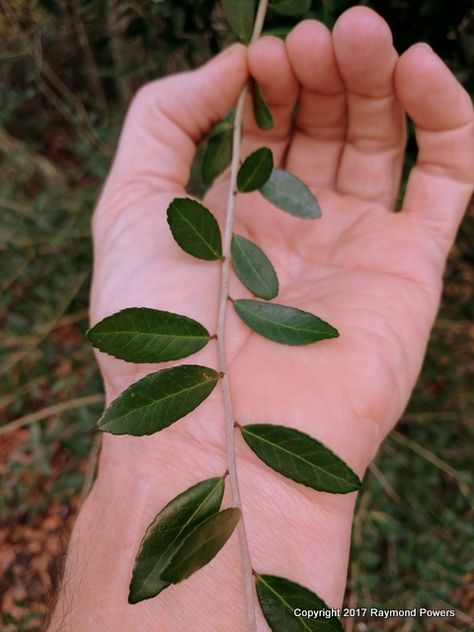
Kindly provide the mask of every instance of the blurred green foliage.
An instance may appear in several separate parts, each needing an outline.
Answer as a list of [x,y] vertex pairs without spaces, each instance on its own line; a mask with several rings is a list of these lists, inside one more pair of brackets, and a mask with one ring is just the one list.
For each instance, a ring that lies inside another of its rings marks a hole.
[[[157,77],[199,65],[233,40],[216,0],[0,0],[0,149],[2,177],[0,184],[0,406],[3,424],[58,403],[101,392],[101,382],[92,354],[83,336],[86,326],[91,263],[90,222],[93,207],[109,165],[127,105],[139,85]],[[451,605],[460,609],[456,621],[426,620],[355,623],[354,630],[468,630],[468,598],[472,595],[474,530],[468,489],[472,484],[468,447],[472,435],[473,332],[474,221],[471,213],[464,223],[448,267],[442,310],[434,331],[420,381],[397,433],[387,440],[360,496],[354,532],[354,547],[346,603],[399,607]],[[17,442],[8,433],[0,437],[0,488],[0,527],[36,523],[54,498],[68,508],[72,498],[80,493],[100,404],[72,409],[26,426]],[[384,16],[393,30],[395,44],[400,53],[416,41],[426,41],[442,56],[470,92],[474,92],[474,28],[472,3],[460,0],[376,0],[358,3],[347,0],[314,0],[309,14],[331,26],[344,9],[357,4],[370,5]],[[30,604],[21,620],[6,612],[3,616],[4,630],[38,630],[40,615]],[[295,21],[270,12],[266,26],[269,32],[284,34]],[[417,148],[411,138],[409,160],[413,160]]]

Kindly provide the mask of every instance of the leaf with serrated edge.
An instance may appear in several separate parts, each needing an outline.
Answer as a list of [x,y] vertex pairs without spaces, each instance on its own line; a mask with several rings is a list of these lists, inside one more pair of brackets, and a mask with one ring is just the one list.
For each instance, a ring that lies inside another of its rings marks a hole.
[[234,234],[231,243],[231,250],[233,266],[239,278],[246,287],[257,296],[268,300],[277,296],[279,287],[278,279],[274,269],[270,261],[262,250],[255,244],[249,240],[241,236]]
[[250,40],[253,28],[255,9],[255,0],[222,0],[224,15],[232,30],[243,42],[248,43]]
[[311,0],[271,0],[270,7],[282,15],[293,16],[298,16],[303,15],[310,10],[311,6]]
[[333,327],[313,314],[292,307],[250,299],[237,299],[233,304],[238,315],[249,327],[264,337],[282,344],[293,345],[306,345],[321,340],[338,337],[340,333]]
[[252,83],[253,107],[254,115],[257,125],[260,129],[267,130],[272,129],[274,126],[273,118],[270,110],[264,99],[259,86],[257,82],[253,81]]
[[216,513],[200,523],[185,537],[168,562],[161,575],[164,580],[173,583],[177,583],[185,579],[211,561],[225,544],[232,534],[240,518],[241,514],[239,508],[229,508]]
[[197,365],[181,365],[174,367],[160,370],[145,377],[128,387],[119,397],[114,400],[104,412],[98,422],[99,429],[114,434],[128,434],[137,436],[153,434],[167,427],[193,410],[208,397],[216,385],[219,375],[214,369]]
[[284,426],[268,424],[252,424],[241,427],[242,436],[255,454],[271,468],[296,482],[303,484],[316,490],[334,493],[348,493],[360,489],[361,483],[357,476],[334,452],[312,437],[296,429]]
[[169,361],[189,356],[204,347],[210,339],[209,332],[198,322],[185,316],[165,311],[142,307],[133,307],[124,309],[103,319],[88,331],[86,335],[91,344],[103,352],[129,362],[158,362]]
[[[273,632],[343,632],[343,628],[339,620],[335,616],[326,617],[324,613],[329,613],[330,609],[328,605],[312,591],[301,585],[284,578],[272,575],[256,574],[255,580],[258,599],[266,620]],[[320,613],[320,617],[304,617],[295,615],[296,610],[316,612]]]
[[304,219],[313,219],[321,217],[321,211],[318,202],[308,187],[294,175],[282,169],[274,168],[270,177],[264,185],[260,189],[260,193],[270,202],[278,208],[294,216]]
[[216,260],[222,258],[222,245],[220,229],[215,218],[209,210],[198,202],[188,198],[175,198],[168,207],[167,214],[168,223],[175,240],[184,251],[191,255],[204,260]]
[[261,188],[271,175],[273,167],[273,156],[271,150],[265,147],[261,147],[251,154],[245,159],[238,172],[237,179],[237,187],[240,192],[250,192]]
[[165,566],[182,539],[199,523],[220,510],[224,488],[224,477],[217,477],[205,480],[189,488],[170,501],[157,515],[148,528],[143,538],[135,560],[129,594],[129,603],[135,603],[155,596],[171,584],[161,579],[161,571]]

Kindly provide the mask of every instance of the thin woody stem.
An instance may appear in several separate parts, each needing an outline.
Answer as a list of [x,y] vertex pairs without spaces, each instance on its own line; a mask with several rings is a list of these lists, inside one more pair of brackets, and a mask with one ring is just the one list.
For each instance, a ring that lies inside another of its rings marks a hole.
[[[223,393],[226,432],[227,464],[234,506],[242,510],[236,463],[234,436],[234,418],[231,391],[227,371],[227,365],[225,343],[225,332],[227,305],[229,292],[229,279],[230,257],[237,191],[237,175],[240,164],[240,158],[243,122],[247,92],[246,85],[239,96],[236,108],[234,124],[232,157],[230,173],[230,181],[225,228],[223,242],[223,257],[221,271],[220,293],[218,309],[217,336],[219,370],[222,376],[221,381]],[[252,567],[244,520],[242,511],[242,516],[237,528],[239,541],[246,607],[247,632],[256,632],[255,594],[253,584]],[[261,32],[267,8],[268,0],[260,0],[255,20],[251,41],[257,40]]]

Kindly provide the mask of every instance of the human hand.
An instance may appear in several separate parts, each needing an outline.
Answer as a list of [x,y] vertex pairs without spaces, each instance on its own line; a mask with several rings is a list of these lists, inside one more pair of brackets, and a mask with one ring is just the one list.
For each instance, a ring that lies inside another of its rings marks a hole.
[[[230,309],[227,323],[229,372],[237,421],[242,423],[263,422],[296,426],[329,446],[362,476],[384,437],[403,412],[419,371],[429,333],[438,306],[445,260],[472,189],[474,166],[472,152],[473,112],[469,97],[427,45],[415,45],[398,59],[386,23],[372,11],[357,6],[342,15],[331,34],[318,22],[306,21],[296,27],[285,42],[265,37],[248,50],[248,68],[260,85],[277,123],[271,132],[258,131],[248,110],[243,155],[264,144],[272,149],[276,161],[310,185],[322,207],[322,220],[296,220],[272,208],[258,193],[238,198],[235,232],[253,238],[273,261],[280,280],[279,302],[313,312],[339,329],[340,338],[298,348],[277,345],[250,332]],[[199,261],[180,251],[169,232],[165,211],[171,199],[183,195],[197,141],[234,103],[247,77],[246,51],[238,45],[201,69],[151,84],[139,93],[127,118],[115,163],[96,211],[94,223],[95,265],[92,304],[92,322],[128,306],[146,306],[187,314],[215,332],[220,264]],[[74,630],[186,630],[244,630],[242,583],[235,536],[208,567],[154,599],[130,607],[127,603],[128,584],[138,544],[149,522],[166,502],[193,483],[225,471],[223,404],[219,386],[201,407],[160,434],[144,438],[105,436],[99,478],[74,530],[71,549],[81,550],[81,565],[70,554],[64,592],[76,588],[70,616]],[[257,571],[281,575],[314,589],[330,606],[339,606],[344,592],[354,497],[318,493],[288,481],[261,464],[237,436],[238,471],[253,565]],[[99,354],[108,401],[156,366],[135,366]],[[394,213],[404,153],[406,112],[415,121],[420,152],[409,182],[401,213]],[[229,178],[225,175],[214,184],[204,201],[223,225]],[[190,361],[216,367],[216,350],[212,342]],[[234,297],[248,295],[234,277],[229,293]],[[300,105],[295,125],[291,115],[299,98]],[[110,590],[104,595],[96,587],[107,583]],[[267,629],[260,614],[259,629]]]

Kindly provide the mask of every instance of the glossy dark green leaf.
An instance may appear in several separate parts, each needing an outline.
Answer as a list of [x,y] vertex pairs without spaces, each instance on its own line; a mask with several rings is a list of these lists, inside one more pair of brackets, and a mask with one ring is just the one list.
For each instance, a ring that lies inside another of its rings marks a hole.
[[203,180],[202,169],[204,156],[207,148],[207,141],[202,141],[198,146],[192,163],[189,178],[185,188],[186,193],[191,196],[202,200],[204,198],[205,194],[210,187],[210,184]]
[[225,115],[222,120],[215,124],[211,129],[207,135],[207,138],[211,138],[224,132],[233,131],[234,126],[235,114],[235,109],[230,109]]
[[[257,593],[260,605],[272,632],[343,632],[343,628],[339,620],[335,616],[330,616],[330,610],[326,603],[313,592],[301,585],[281,577],[270,575],[257,575],[255,580]],[[302,617],[295,614],[303,612],[311,613],[311,616]]]
[[131,362],[158,362],[174,360],[185,357],[197,351],[206,345],[210,337],[208,331],[198,322],[185,316],[169,312],[147,308],[132,307],[124,309],[103,319],[88,331],[86,335],[91,344],[102,351],[118,358]]
[[279,343],[290,345],[305,345],[320,340],[338,337],[339,333],[335,328],[311,313],[287,306],[248,299],[239,299],[234,301],[234,308],[242,320],[252,329],[264,337]]
[[277,296],[279,287],[277,275],[270,261],[262,250],[255,244],[249,240],[241,236],[234,234],[232,239],[231,248],[232,262],[235,270],[242,283],[252,292],[257,296],[268,300]]
[[232,123],[223,121],[211,131],[206,145],[204,151],[201,164],[201,173],[203,181],[207,184],[211,184],[215,178],[223,172],[230,165],[232,157],[233,133],[233,127]]
[[141,543],[135,560],[129,594],[129,603],[135,603],[155,596],[171,584],[161,579],[161,572],[180,543],[193,529],[199,523],[219,511],[224,490],[224,477],[218,477],[205,480],[191,487],[171,500],[158,514],[149,526]]
[[249,42],[252,34],[255,11],[255,0],[222,0],[222,4],[225,17],[234,33],[245,43]]
[[260,190],[261,194],[269,201],[280,209],[292,215],[300,218],[311,219],[320,217],[321,213],[319,205],[309,188],[300,180],[295,176],[282,169],[274,168],[269,179]]
[[222,246],[220,229],[215,218],[208,209],[201,204],[188,198],[175,198],[168,207],[167,213],[168,223],[174,238],[180,247],[189,254],[204,260],[213,260],[220,259],[222,255]]
[[237,179],[237,186],[240,192],[250,192],[261,188],[271,176],[273,168],[273,156],[271,150],[265,147],[261,147],[251,154],[245,159],[238,172]]
[[264,99],[257,82],[253,81],[252,83],[253,105],[254,115],[257,125],[260,129],[267,130],[272,129],[274,126],[273,118],[270,110]]
[[290,16],[298,16],[303,15],[309,11],[311,7],[311,0],[271,0],[270,7],[280,14]]
[[209,396],[218,381],[218,373],[210,368],[197,365],[182,365],[161,370],[146,376],[129,387],[116,399],[109,406],[104,412],[98,423],[99,429],[114,434],[128,434],[138,436],[152,434],[163,429],[190,412]]
[[200,523],[182,540],[180,545],[169,560],[162,572],[162,577],[166,582],[177,583],[185,579],[211,561],[225,544],[232,534],[241,516],[239,508],[228,508],[212,515]]
[[247,443],[257,456],[273,469],[291,479],[319,491],[335,493],[348,493],[360,489],[361,483],[357,476],[334,452],[312,437],[296,429],[278,425],[266,424],[251,424],[241,427],[242,435]]

